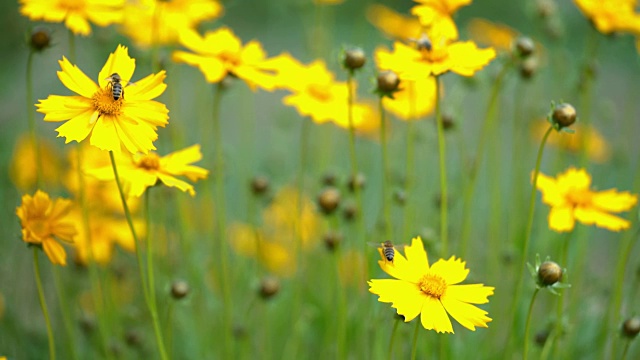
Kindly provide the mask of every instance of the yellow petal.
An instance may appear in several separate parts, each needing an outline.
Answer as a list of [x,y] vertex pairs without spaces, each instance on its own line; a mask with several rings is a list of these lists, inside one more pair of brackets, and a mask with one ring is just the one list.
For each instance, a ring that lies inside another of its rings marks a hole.
[[100,88],[105,88],[109,82],[107,79],[114,73],[118,73],[123,81],[124,85],[127,85],[130,81],[135,69],[135,59],[128,56],[128,48],[119,44],[114,53],[111,53],[105,64],[99,74],[98,80]]
[[567,206],[565,207],[556,207],[551,208],[548,218],[549,226],[552,230],[559,232],[565,232],[573,230],[575,224],[575,220],[572,208]]
[[405,247],[405,253],[408,263],[409,263],[406,271],[409,275],[408,279],[405,274],[405,280],[413,282],[418,282],[421,277],[429,271],[429,266],[427,254],[424,248],[421,237],[418,236],[412,239],[411,245]]
[[141,152],[145,154],[152,150],[156,149],[153,143],[158,137],[155,127],[143,122],[130,122],[126,117],[122,117],[121,121],[116,121],[114,124],[117,135],[116,139],[119,139],[129,152],[134,153]]
[[477,304],[481,304],[488,303],[488,296],[494,295],[494,288],[492,287],[485,286],[482,284],[470,284],[466,285],[451,285],[447,287],[446,294],[446,298],[453,299],[468,303]]
[[93,113],[94,109],[90,99],[80,96],[66,96],[50,95],[46,100],[39,100],[40,102],[35,106],[39,107],[37,111],[45,114],[44,121],[65,121],[80,115],[88,111]]
[[440,276],[445,279],[447,285],[457,284],[465,280],[469,273],[469,269],[465,269],[465,262],[460,259],[456,259],[455,256],[451,256],[448,260],[441,259],[436,262],[431,266],[430,273],[436,274]]
[[111,151],[115,153],[120,153],[120,147],[121,149],[120,141],[115,124],[117,120],[114,116],[108,115],[102,115],[95,123],[92,133],[91,132],[90,144],[97,147],[102,150]]
[[476,326],[487,328],[487,323],[493,320],[487,316],[487,312],[473,305],[465,303],[455,299],[450,298],[445,295],[441,300],[442,304],[448,313],[458,322],[467,329],[474,331]]
[[165,104],[155,101],[128,101],[123,104],[122,113],[127,115],[120,117],[131,123],[145,123],[149,126],[158,127],[164,127],[168,122],[169,117],[168,114],[169,111]]
[[157,183],[158,179],[158,173],[154,171],[149,171],[142,169],[137,168],[124,173],[121,177],[122,181],[126,183],[126,192],[129,197],[138,197],[142,196],[147,188],[153,186]]
[[626,192],[618,193],[615,188],[609,190],[593,193],[591,199],[593,205],[602,210],[610,212],[621,212],[630,210],[637,202],[637,195]]
[[452,44],[447,48],[449,56],[447,60],[448,66],[450,70],[464,76],[473,76],[475,72],[480,70],[488,64],[495,58],[496,54],[494,48],[479,49],[476,44],[471,41],[461,42]]
[[59,137],[65,137],[65,144],[74,141],[80,142],[83,140],[91,133],[95,125],[92,120],[96,112],[90,109],[72,118],[56,129]]
[[594,208],[579,207],[574,210],[575,218],[586,225],[590,225],[594,224],[599,227],[605,228],[612,231],[618,231],[628,229],[630,225],[629,221]]
[[66,253],[64,249],[61,244],[54,240],[50,238],[46,239],[42,242],[44,252],[53,264],[65,266],[66,264]]
[[399,280],[388,279],[376,280],[369,280],[370,287],[369,291],[374,294],[379,295],[379,302],[392,303],[392,307],[397,308],[397,313],[404,316],[407,322],[418,316],[423,308],[423,304],[426,298],[419,290],[415,284]]
[[165,90],[167,86],[164,82],[167,73],[163,70],[156,74],[152,74],[132,84],[127,89],[127,101],[148,100],[153,99],[161,95]]
[[559,188],[561,192],[566,192],[570,190],[574,191],[577,190],[589,190],[591,183],[591,178],[589,174],[583,169],[576,169],[572,167],[561,174],[557,176],[557,183]]
[[175,51],[172,56],[172,59],[177,62],[183,62],[193,66],[197,66],[205,77],[205,80],[210,83],[216,83],[222,80],[227,75],[227,71],[223,63],[220,59],[193,54],[181,51]]
[[199,144],[197,144],[172,153],[165,156],[160,159],[160,166],[164,172],[175,175],[183,175],[188,177],[192,181],[206,178],[208,174],[208,170],[196,166],[188,165],[194,162],[200,161],[202,159],[202,155]]
[[65,56],[59,63],[62,71],[57,71],[58,77],[65,86],[74,92],[86,98],[91,99],[93,95],[98,89],[98,87],[93,80],[92,80],[77,67],[69,62]]
[[[539,172],[536,184],[537,189],[542,192],[542,201],[547,204],[551,206],[562,206],[565,202],[564,194],[560,192],[555,179],[547,176]],[[531,176],[533,177],[533,172]]]
[[378,248],[378,251],[382,260],[378,261],[378,263],[383,271],[389,275],[398,279],[403,280],[409,282],[416,283],[419,279],[421,275],[416,276],[414,269],[412,269],[412,266],[402,254],[397,251],[396,250],[393,262],[390,262],[385,259],[381,248]]
[[65,22],[65,26],[71,30],[75,34],[86,36],[91,34],[91,28],[89,22],[84,17],[79,15],[79,14],[74,12],[70,12],[67,16]]
[[453,330],[451,322],[443,306],[439,300],[426,296],[421,312],[421,322],[424,328],[428,330],[434,330],[439,333],[453,333]]
[[188,192],[192,197],[195,196],[195,191],[192,185],[184,181],[171,176],[160,173],[159,172],[158,177],[166,186],[171,187],[175,187],[184,192]]

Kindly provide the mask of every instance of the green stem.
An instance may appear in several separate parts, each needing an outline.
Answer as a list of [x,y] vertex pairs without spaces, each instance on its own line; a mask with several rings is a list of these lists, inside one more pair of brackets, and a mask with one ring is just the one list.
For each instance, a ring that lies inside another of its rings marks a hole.
[[[563,333],[563,326],[564,304],[566,296],[566,291],[563,291],[561,295],[559,296],[556,309],[556,321],[555,328],[556,336],[554,337],[554,341],[560,341],[562,337]],[[570,238],[571,233],[567,233],[563,240],[562,248],[561,253],[561,266],[568,267],[568,258]],[[557,354],[557,351],[562,351],[562,348],[559,346],[554,346],[554,352],[557,356],[562,354]],[[564,274],[564,278],[563,281],[569,281],[567,274]]]
[[380,132],[382,168],[381,190],[382,196],[382,205],[384,220],[386,237],[387,241],[392,239],[392,228],[390,205],[388,193],[389,180],[388,161],[388,154],[386,134],[387,128],[385,112],[383,105],[383,96],[380,96],[379,100],[380,122]]
[[416,327],[415,327],[413,336],[412,341],[411,360],[415,360],[416,356],[417,348],[417,342],[421,321],[420,323],[420,319],[416,319]]
[[[544,147],[549,136],[554,129],[551,125],[542,138],[540,146],[537,155],[536,163],[532,180],[532,187],[530,196],[526,231],[525,234],[525,239],[522,251],[520,267],[516,269],[517,271],[517,284],[510,309],[511,309],[511,320],[514,325],[517,317],[517,309],[523,289],[523,284],[525,276],[522,275],[526,268],[526,263],[533,224],[535,205],[535,200],[537,188],[537,183]],[[513,332],[509,332],[508,341],[510,341]]]
[[392,331],[389,342],[388,356],[388,360],[392,360],[393,358],[393,349],[395,337],[397,333],[397,329],[401,321],[400,320],[396,320],[392,329]]
[[168,359],[163,340],[158,315],[153,305],[156,299],[150,299],[156,295],[150,292],[150,289],[146,278],[143,263],[144,262],[140,247],[140,241],[135,230],[132,218],[119,177],[116,163],[113,152],[111,150],[109,153],[112,166],[121,201],[123,206],[126,219],[132,235],[134,239],[135,249],[137,258],[138,268],[141,279],[145,301],[152,318],[155,337],[161,359],[166,360]]
[[33,246],[34,270],[35,277],[38,293],[39,299],[46,325],[48,339],[49,353],[49,357],[51,360],[55,360],[56,356],[55,349],[55,342],[48,310],[44,294],[40,272],[39,262],[38,255],[38,248]]
[[626,360],[628,351],[631,343],[631,340],[629,339],[627,339],[623,352],[621,359],[622,360]]
[[62,288],[60,282],[60,275],[57,267],[53,267],[53,275],[55,288],[61,312],[64,327],[67,338],[69,350],[70,355],[73,360],[78,358],[76,351],[75,340],[75,336],[73,331],[73,327],[69,315],[69,310],[68,303],[66,298],[65,293]]
[[539,291],[539,288],[536,288],[532,296],[529,307],[526,320],[525,326],[524,345],[523,356],[523,360],[526,360],[528,356],[528,351],[530,340],[529,341],[530,333],[530,322],[535,299]]
[[26,81],[26,105],[28,124],[31,140],[31,145],[35,154],[36,180],[36,188],[41,190],[43,180],[42,165],[35,121],[33,99],[33,86],[32,82],[33,74],[32,68],[34,51],[30,50],[27,58]]
[[413,225],[413,212],[414,208],[412,199],[409,195],[413,189],[414,180],[415,150],[414,152],[415,145],[416,111],[415,82],[412,81],[407,84],[407,89],[409,97],[410,116],[407,122],[407,140],[405,174],[404,193],[407,203],[405,204],[404,217],[404,226],[402,236],[403,241],[406,241],[409,235],[410,230]]
[[441,91],[440,87],[441,83],[440,76],[436,76],[435,114],[436,118],[438,140],[439,152],[440,189],[440,218],[441,222],[440,226],[441,256],[445,257],[449,254],[448,247],[448,218],[448,199],[447,186],[446,163],[446,152],[444,132],[441,111]]
[[[145,211],[145,227],[147,235],[145,240],[146,250],[146,260],[148,289],[149,298],[153,313],[158,314],[157,303],[156,298],[155,283],[153,265],[153,254],[151,246],[151,238],[150,234],[151,232],[150,211],[149,202],[151,187],[144,193]],[[160,333],[160,338],[162,341],[162,334]]]

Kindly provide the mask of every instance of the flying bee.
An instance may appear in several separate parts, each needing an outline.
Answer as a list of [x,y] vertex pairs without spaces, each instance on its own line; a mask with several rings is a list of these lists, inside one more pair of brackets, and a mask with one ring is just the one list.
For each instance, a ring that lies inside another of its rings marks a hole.
[[423,33],[418,39],[412,38],[408,39],[410,43],[414,43],[417,49],[417,50],[422,51],[422,50],[431,51],[432,49],[432,43],[430,39],[427,35]]
[[[387,240],[382,243],[369,243],[370,245],[378,248],[382,248],[382,253],[385,258],[388,262],[393,263],[395,255],[395,249],[394,245],[391,241]],[[404,245],[399,246],[404,248]]]
[[[117,101],[121,98],[124,99],[124,90],[123,81],[121,77],[118,73],[114,73],[105,79],[105,80],[109,81],[108,85],[112,93],[113,99]],[[126,86],[133,85],[135,84],[131,82],[128,82]]]

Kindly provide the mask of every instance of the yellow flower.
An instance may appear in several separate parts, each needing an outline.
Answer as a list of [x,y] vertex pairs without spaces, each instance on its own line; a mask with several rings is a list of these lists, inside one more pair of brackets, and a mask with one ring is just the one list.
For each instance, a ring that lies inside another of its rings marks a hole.
[[513,42],[519,35],[517,31],[505,25],[494,23],[484,19],[476,18],[470,21],[468,27],[471,38],[477,43],[493,47],[500,51],[507,52],[511,51]]
[[421,4],[415,6],[411,9],[411,13],[419,18],[422,25],[437,33],[448,40],[456,40],[458,36],[457,28],[452,18],[453,15],[459,8],[470,4],[473,0],[413,0]]
[[256,229],[249,225],[237,223],[231,226],[229,230],[229,239],[234,250],[241,255],[254,258],[271,273],[284,277],[292,276],[296,272],[295,251],[294,244],[288,244],[277,238],[267,238],[264,230]]
[[254,40],[249,42],[243,47],[240,39],[236,37],[230,29],[224,27],[214,31],[208,31],[203,37],[193,30],[183,31],[180,36],[181,44],[194,52],[175,51],[172,56],[173,61],[181,62],[198,67],[205,77],[206,81],[210,83],[218,83],[228,75],[233,75],[245,81],[250,88],[254,91],[258,86],[269,91],[273,90],[276,84],[274,75],[262,68],[262,64],[266,59],[266,54],[260,43]]
[[[164,127],[168,121],[168,110],[164,104],[151,100],[164,92],[167,85],[163,82],[166,76],[164,71],[150,75],[128,86],[135,68],[135,60],[129,57],[127,48],[119,44],[115,52],[111,54],[98,76],[98,85],[85,75],[81,70],[64,58],[59,62],[62,70],[57,73],[63,85],[79,95],[75,96],[64,96],[52,95],[38,104],[38,111],[45,114],[44,120],[53,122],[68,121],[56,129],[61,137],[66,137],[66,143],[73,141],[80,142],[89,136],[91,144],[101,149],[119,153],[122,145],[131,153],[141,152],[145,153],[154,148],[153,141],[157,139],[157,126]],[[112,89],[113,83],[108,79],[116,72],[121,77],[124,91],[116,101]]]
[[[35,147],[30,136],[26,134],[19,137],[14,149],[10,167],[10,173],[11,179],[18,189],[24,192],[31,190],[36,186],[36,182],[38,171],[38,165],[36,159]],[[54,147],[48,142],[38,138],[40,164],[39,164],[43,182],[48,187],[54,186],[59,181],[60,175],[60,166],[61,160]]]
[[153,0],[140,0],[126,4],[125,11],[127,15],[123,20],[122,32],[129,37],[137,44],[143,46],[177,44],[180,32],[190,29],[194,29],[202,22],[206,20],[212,20],[221,16],[223,12],[223,7],[218,1],[210,0],[173,0],[169,1]]
[[[200,145],[193,145],[187,148],[174,152],[162,157],[153,152],[146,154],[139,153],[134,155],[126,154],[116,157],[118,173],[126,194],[131,197],[140,197],[147,188],[155,185],[160,182],[169,187],[175,187],[184,192],[188,192],[191,196],[195,196],[195,191],[192,185],[175,176],[186,176],[191,182],[206,178],[208,174],[208,170],[190,164],[202,160],[202,154],[200,150]],[[114,180],[114,175],[111,164],[107,166],[87,170],[86,173],[104,181]]]
[[628,192],[618,193],[616,188],[598,192],[590,190],[591,176],[583,169],[570,168],[555,179],[539,174],[537,181],[537,187],[543,194],[542,201],[551,207],[548,218],[549,226],[552,230],[559,232],[571,231],[574,227],[576,219],[586,225],[594,225],[614,231],[626,230],[630,225],[629,221],[618,217],[611,214],[630,210],[637,202],[637,196]]
[[[603,163],[610,159],[611,155],[611,149],[609,144],[602,134],[594,127],[588,124],[586,128],[582,124],[581,127],[575,127],[575,134],[570,134],[560,131],[561,132],[552,131],[547,140],[547,145],[554,146],[577,154],[582,152],[583,146],[586,146],[587,156],[593,161],[597,163]],[[541,140],[549,126],[549,122],[545,118],[544,121],[537,121],[532,124],[531,132],[534,139],[539,142]]]
[[385,6],[377,4],[368,6],[366,15],[369,22],[388,36],[394,39],[403,40],[414,38],[418,38],[421,34],[423,30],[421,25],[417,18],[403,15]]
[[447,43],[443,41],[431,42],[431,49],[423,48],[419,50],[399,42],[394,42],[394,51],[392,52],[384,48],[378,48],[375,52],[375,57],[380,69],[395,71],[401,78],[411,80],[424,79],[431,75],[440,75],[450,71],[465,76],[473,76],[476,71],[480,70],[496,57],[494,48],[479,49],[474,42],[470,41],[463,42]]
[[467,329],[475,331],[475,327],[486,327],[492,319],[486,316],[487,312],[478,308],[472,304],[483,304],[488,302],[488,296],[493,295],[495,288],[477,284],[457,285],[467,277],[469,270],[465,268],[465,262],[452,256],[449,260],[440,259],[430,267],[421,237],[417,237],[412,240],[412,244],[405,247],[406,257],[396,251],[394,261],[390,262],[385,259],[378,262],[382,270],[396,279],[375,279],[368,282],[371,292],[379,296],[379,302],[392,303],[392,307],[396,308],[398,313],[408,322],[421,315],[421,322],[424,328],[438,332],[454,333],[449,315]]
[[597,30],[604,34],[609,34],[615,32],[625,32],[636,33],[640,32],[640,14],[635,12],[636,0],[574,0],[576,5],[584,15],[592,21]]
[[32,20],[41,20],[49,22],[65,22],[65,26],[70,29],[73,33],[85,36],[91,34],[90,22],[103,27],[112,24],[121,22],[124,14],[123,7],[125,0],[111,0],[107,1],[103,0],[19,0],[22,6],[20,10],[21,14]]
[[394,99],[383,97],[383,104],[386,110],[393,114],[400,119],[410,121],[419,119],[433,112],[435,105],[436,82],[434,77],[430,77],[415,80],[401,79],[401,90],[393,93]]
[[74,224],[68,217],[72,204],[70,200],[64,199],[57,199],[53,202],[47,193],[37,190],[33,197],[29,195],[23,195],[21,206],[16,209],[16,213],[21,222],[23,240],[28,243],[42,246],[43,250],[53,264],[66,265],[66,253],[63,247],[55,238],[68,243],[73,243],[73,238],[76,234],[76,230]]

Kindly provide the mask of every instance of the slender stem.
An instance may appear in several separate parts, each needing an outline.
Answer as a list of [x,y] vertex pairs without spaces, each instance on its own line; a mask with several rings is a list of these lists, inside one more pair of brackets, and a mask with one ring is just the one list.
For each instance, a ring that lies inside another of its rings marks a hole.
[[40,303],[46,325],[48,339],[49,353],[49,357],[51,360],[55,360],[56,356],[55,349],[55,342],[48,310],[44,294],[40,272],[39,262],[38,255],[38,247],[33,247],[34,268],[34,272],[38,293]]
[[221,129],[220,118],[220,105],[222,96],[224,89],[220,82],[215,88],[212,107],[213,137],[214,147],[216,161],[215,166],[214,178],[215,194],[216,200],[214,204],[216,211],[216,237],[220,251],[220,257],[221,275],[220,282],[222,287],[224,312],[222,312],[223,332],[223,350],[226,358],[230,356],[229,351],[232,346],[230,339],[231,317],[233,313],[232,309],[233,305],[231,299],[229,283],[232,280],[229,276],[228,257],[228,245],[226,239],[226,210],[225,187],[225,168]]
[[31,146],[33,147],[36,171],[36,179],[35,183],[37,189],[41,189],[43,180],[42,164],[40,154],[40,149],[38,139],[34,113],[33,96],[33,72],[32,68],[34,51],[30,50],[27,58],[26,79],[26,106],[29,130],[31,141]]
[[[153,254],[151,246],[151,241],[152,237],[150,235],[151,230],[150,213],[149,201],[151,188],[150,188],[144,193],[145,219],[145,227],[147,236],[145,240],[146,250],[146,262],[147,272],[148,290],[149,298],[153,313],[158,314],[157,303],[156,298],[155,283],[153,265]],[[162,341],[162,335],[163,334],[159,333],[161,338]]]
[[390,205],[388,193],[389,180],[388,161],[388,154],[386,134],[386,118],[383,103],[383,96],[379,96],[380,125],[380,133],[382,168],[381,190],[382,196],[382,205],[386,236],[387,240],[392,239],[392,228]]
[[631,343],[631,341],[630,339],[626,339],[628,340],[626,341],[622,356],[621,355],[621,360],[626,360],[628,351]]
[[165,360],[168,359],[163,341],[159,320],[157,312],[153,306],[155,299],[151,301],[151,297],[155,297],[155,294],[149,292],[149,286],[145,274],[143,263],[144,262],[140,247],[140,241],[135,230],[132,218],[119,177],[116,163],[113,152],[111,150],[109,153],[116,183],[118,188],[121,201],[123,205],[125,216],[132,235],[134,239],[135,249],[137,258],[138,268],[141,279],[145,301],[152,318],[154,331],[159,352],[161,359]]
[[67,299],[60,283],[60,275],[57,267],[53,267],[53,276],[55,288],[58,299],[59,305],[61,312],[64,327],[67,339],[69,350],[70,355],[73,360],[78,358],[76,351],[75,341],[75,337],[72,324],[69,315],[69,309]]
[[413,213],[414,209],[412,198],[409,194],[413,191],[415,167],[415,137],[417,116],[416,115],[416,95],[415,82],[413,81],[407,83],[407,89],[409,97],[409,104],[410,114],[407,123],[407,144],[406,153],[405,176],[404,190],[407,201],[404,212],[404,226],[402,235],[402,239],[407,239],[414,219]]
[[[511,320],[514,325],[517,317],[517,309],[523,289],[523,281],[525,277],[523,273],[525,269],[527,257],[533,224],[535,205],[535,200],[537,188],[537,183],[544,147],[549,136],[554,129],[551,125],[542,138],[540,146],[537,155],[536,163],[532,180],[532,187],[529,202],[528,217],[524,243],[521,256],[521,263],[519,268],[517,268],[517,285],[515,289],[515,294],[510,308],[512,313]],[[508,341],[510,341],[513,332],[509,332]]]
[[[566,296],[566,291],[563,291],[561,295],[559,296],[556,309],[556,322],[555,327],[556,335],[554,338],[554,340],[559,342],[563,334],[563,326],[564,304]],[[563,240],[562,248],[560,257],[562,266],[568,267],[568,255],[569,251],[570,237],[571,233],[567,233],[567,234]],[[555,346],[554,353],[558,351],[562,351],[562,348],[559,346]],[[567,281],[567,274],[564,275],[564,280]]]
[[448,218],[448,199],[447,186],[446,163],[446,152],[444,132],[441,111],[441,91],[440,87],[441,83],[440,76],[436,76],[436,87],[435,110],[437,128],[439,152],[440,191],[440,218],[441,222],[440,227],[441,254],[444,258],[449,254],[448,246]]
[[530,322],[535,299],[539,291],[539,288],[536,288],[533,294],[530,302],[525,325],[524,345],[523,356],[523,360],[526,360],[528,356],[528,350],[530,341],[529,336],[530,338]]
[[421,321],[420,323],[420,319],[416,319],[416,327],[415,327],[413,336],[412,341],[411,355],[410,360],[415,360],[416,356],[417,348],[417,342]]
[[388,360],[392,360],[393,358],[393,351],[394,341],[397,333],[397,329],[401,321],[400,320],[396,320],[392,329],[392,331],[389,342],[388,356]]

